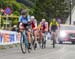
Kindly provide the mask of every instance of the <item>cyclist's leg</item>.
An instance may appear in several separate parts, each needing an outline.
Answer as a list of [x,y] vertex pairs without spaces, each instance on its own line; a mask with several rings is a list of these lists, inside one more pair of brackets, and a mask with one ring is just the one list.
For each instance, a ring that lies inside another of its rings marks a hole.
[[38,38],[37,37],[38,41],[39,45],[41,42],[42,36],[41,38],[42,34],[41,36],[41,31],[39,31],[37,32]]
[[52,39],[53,37],[55,44],[56,42],[56,30],[53,30],[52,33]]
[[45,48],[46,46],[46,39],[47,31],[43,31],[45,32],[42,32],[42,47]]
[[37,30],[34,30],[34,47],[37,48]]
[[45,32],[41,31],[41,47],[44,48],[45,48]]
[[39,44],[41,49],[42,45],[43,34],[41,30],[39,33],[39,38],[40,36],[39,41],[40,43]]
[[49,32],[45,31],[44,36],[44,44],[46,44],[47,37],[47,33]]
[[37,31],[34,31],[35,42],[36,41],[37,43]]
[[54,33],[55,35],[55,44],[56,42],[56,38],[57,34],[56,33],[56,29]]
[[37,29],[37,40],[39,44],[39,31]]
[[28,39],[29,45],[29,49],[31,49],[31,32],[29,31],[27,31]]

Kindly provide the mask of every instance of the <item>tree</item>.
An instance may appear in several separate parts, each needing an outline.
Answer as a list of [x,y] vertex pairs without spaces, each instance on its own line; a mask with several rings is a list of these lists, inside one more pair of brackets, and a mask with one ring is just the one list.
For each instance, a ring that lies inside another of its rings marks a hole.
[[[12,10],[12,15],[15,15],[13,16],[18,15],[19,16],[22,9],[27,9],[28,12],[32,12],[30,10],[30,8],[23,4],[18,2],[15,0],[0,0],[0,5],[1,9],[5,9],[6,7],[10,7]],[[16,20],[12,18],[8,19],[11,20],[13,24],[11,25],[16,24],[17,24],[18,20]],[[3,19],[3,18],[2,17],[2,19]],[[13,20],[15,21],[12,21]],[[3,20],[3,22],[4,22],[4,21]]]
[[67,7],[65,3],[64,4],[64,0],[36,0],[36,4],[34,8],[34,10],[35,8],[34,13],[38,19],[44,18],[49,19],[53,17],[56,17],[63,18],[65,17],[63,16],[68,14],[63,11],[67,8],[65,7]]

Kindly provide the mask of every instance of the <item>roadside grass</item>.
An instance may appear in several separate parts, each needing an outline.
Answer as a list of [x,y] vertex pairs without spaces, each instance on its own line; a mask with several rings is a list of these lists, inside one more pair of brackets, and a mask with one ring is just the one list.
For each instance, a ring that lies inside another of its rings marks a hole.
[[20,45],[18,42],[17,44],[7,45],[2,45],[0,46],[0,50],[8,49],[10,48],[14,48],[17,47],[15,48],[20,47]]

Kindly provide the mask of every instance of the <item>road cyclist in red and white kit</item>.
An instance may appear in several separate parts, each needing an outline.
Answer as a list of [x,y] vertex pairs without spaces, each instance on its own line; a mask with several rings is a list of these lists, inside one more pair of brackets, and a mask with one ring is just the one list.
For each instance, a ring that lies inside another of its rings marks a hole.
[[40,46],[43,48],[47,47],[46,46],[46,36],[48,32],[48,21],[47,23],[46,19],[42,19],[42,21],[40,23],[40,33],[39,31],[40,35]]
[[37,19],[36,21],[35,16],[31,16],[31,21],[32,33],[34,38],[33,39],[33,46],[35,50],[37,47],[37,30],[38,32],[37,27]]

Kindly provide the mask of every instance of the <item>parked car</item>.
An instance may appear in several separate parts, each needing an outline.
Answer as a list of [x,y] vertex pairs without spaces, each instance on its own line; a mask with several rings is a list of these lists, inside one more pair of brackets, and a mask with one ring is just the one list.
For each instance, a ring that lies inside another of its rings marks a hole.
[[60,28],[57,35],[57,39],[59,43],[67,42],[68,41],[72,42],[73,45],[75,42],[75,25],[66,25],[62,24],[61,23]]

